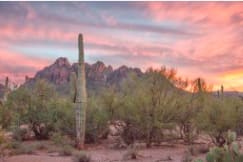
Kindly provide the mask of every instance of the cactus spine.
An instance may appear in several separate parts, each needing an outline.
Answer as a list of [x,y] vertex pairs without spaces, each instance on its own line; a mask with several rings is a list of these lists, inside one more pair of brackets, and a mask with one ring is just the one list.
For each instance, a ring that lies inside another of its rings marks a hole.
[[78,72],[76,83],[76,95],[75,100],[76,118],[76,146],[78,149],[82,149],[84,148],[85,132],[86,111],[87,103],[86,84],[85,71],[84,56],[83,43],[83,39],[82,34],[79,34],[78,41],[79,53]]

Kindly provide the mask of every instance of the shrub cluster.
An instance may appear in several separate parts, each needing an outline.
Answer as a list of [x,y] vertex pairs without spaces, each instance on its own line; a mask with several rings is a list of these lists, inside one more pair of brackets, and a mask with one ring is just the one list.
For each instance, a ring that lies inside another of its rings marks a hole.
[[[123,130],[119,133],[126,144],[133,144],[138,141],[143,142],[149,147],[153,144],[159,144],[164,140],[180,138],[187,143],[192,143],[200,133],[206,134],[210,136],[214,144],[221,147],[227,142],[226,138],[228,130],[240,132],[243,128],[242,123],[243,119],[242,115],[243,111],[242,100],[236,97],[228,97],[224,96],[223,91],[217,96],[212,93],[206,82],[199,78],[192,82],[178,78],[174,70],[167,70],[165,67],[158,70],[150,69],[142,76],[138,76],[132,73],[128,75],[126,79],[122,81],[119,86],[109,86],[95,93],[89,93],[86,126],[86,143],[98,143],[99,139],[107,137],[109,130],[109,124],[119,121]],[[43,80],[39,80],[30,88],[22,86],[8,95],[8,100],[1,106],[0,113],[0,120],[4,128],[15,128],[15,135],[16,139],[23,140],[26,135],[24,130],[19,130],[20,126],[24,124],[33,132],[36,139],[47,139],[56,134],[62,136],[75,137],[74,105],[69,97],[62,97],[56,93],[52,85]],[[59,138],[54,137],[57,143]]]

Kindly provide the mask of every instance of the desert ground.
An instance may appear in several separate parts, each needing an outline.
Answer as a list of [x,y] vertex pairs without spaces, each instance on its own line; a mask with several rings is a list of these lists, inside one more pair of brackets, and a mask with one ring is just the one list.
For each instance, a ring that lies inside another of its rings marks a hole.
[[[197,150],[201,148],[210,142],[201,139],[196,141],[194,145],[190,146],[191,145],[186,145],[183,141],[179,140],[171,143],[166,142],[162,142],[159,146],[153,146],[150,148],[146,148],[144,144],[136,144],[137,159],[130,159],[126,156],[129,152],[130,148],[125,148],[115,149],[111,147],[112,145],[111,141],[107,140],[103,140],[101,143],[94,145],[87,145],[84,152],[91,157],[91,161],[94,162],[137,162],[135,161],[142,162],[164,162],[168,161],[173,162],[181,162],[187,155],[189,148],[193,148],[193,154],[189,156],[194,160],[199,158],[204,160],[205,154]],[[32,141],[26,141],[21,144],[28,148],[33,148],[32,150],[22,154],[22,153],[17,155],[15,154],[5,157],[6,162],[73,162],[73,156],[71,155],[60,155],[60,149],[61,147],[54,144],[50,141],[45,140],[39,141],[34,140]],[[77,150],[73,149],[72,152],[73,155],[78,152]],[[238,138],[239,141],[242,141],[241,138]]]
[[[110,142],[105,140],[102,143],[94,145],[87,145],[84,152],[91,157],[91,162],[184,162],[183,159],[188,155],[188,151],[191,147],[194,150],[190,151],[194,153],[189,155],[192,160],[199,159],[204,160],[206,153],[199,152],[199,148],[201,148],[210,141],[198,140],[194,143],[198,143],[190,146],[183,143],[183,141],[177,141],[172,144],[169,144],[165,142],[158,146],[152,146],[151,148],[147,148],[142,144],[137,144],[136,146],[138,155],[137,159],[127,159],[126,156],[129,152],[129,148],[118,149],[110,148]],[[34,150],[31,152],[26,154],[14,155],[9,156],[4,158],[5,162],[73,162],[73,156],[71,155],[60,155],[60,148],[55,145],[50,141],[27,141],[23,143],[25,146],[38,145],[43,147]],[[243,137],[238,137],[237,141],[239,142],[240,146],[242,146],[243,142]],[[73,150],[72,154],[78,153],[78,150]],[[241,152],[243,150],[241,147]]]
[[[86,151],[85,152],[90,155],[93,162],[120,162],[124,161],[129,162],[135,161],[144,162],[161,162],[166,161],[177,162],[181,162],[186,150],[187,150],[187,146],[183,145],[179,145],[175,146],[165,146],[155,147],[148,149],[139,149],[138,152],[141,157],[138,157],[138,159],[132,160],[126,160],[125,161],[124,156],[128,150],[124,149],[116,150],[96,147],[90,148]],[[5,159],[8,162],[72,162],[72,156],[60,156],[58,152],[54,152],[50,153],[49,154],[47,150],[43,150],[41,151],[35,152],[29,155],[17,155],[9,157]],[[194,159],[199,158],[203,158],[205,154],[198,154],[197,156],[193,157]]]

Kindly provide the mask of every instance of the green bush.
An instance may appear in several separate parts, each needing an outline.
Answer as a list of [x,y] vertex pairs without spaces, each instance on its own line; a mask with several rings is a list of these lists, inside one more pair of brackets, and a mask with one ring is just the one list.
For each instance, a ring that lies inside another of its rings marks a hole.
[[5,103],[3,104],[0,103],[0,121],[2,128],[6,129],[10,127],[11,126],[11,122],[13,121],[14,116],[12,110],[10,109],[9,108]]
[[64,156],[71,156],[72,154],[72,147],[69,145],[64,145],[59,152],[59,155]]
[[198,115],[197,120],[197,125],[199,129],[205,132],[212,138],[212,142],[218,146],[222,147],[225,143],[226,141],[227,131],[230,130],[235,130],[239,119],[239,115],[238,111],[243,108],[240,108],[235,102],[235,98],[225,98],[222,100],[221,98],[207,97],[205,102],[205,106],[204,107]]
[[89,102],[88,105],[86,120],[86,127],[85,142],[88,143],[94,143],[98,142],[100,138],[105,137],[107,132],[108,132],[108,120],[109,122],[108,114],[104,107],[103,108],[100,102],[100,99],[96,96],[97,97],[90,98],[88,102]]
[[133,148],[128,148],[128,149],[123,156],[123,160],[133,160],[138,159],[139,156],[138,151],[136,148],[132,147]]
[[188,150],[186,151],[185,151],[183,156],[181,160],[181,162],[192,162],[193,160],[191,152]]
[[9,147],[11,149],[16,149],[20,147],[21,143],[22,142],[14,140],[10,142]]
[[171,129],[175,127],[175,125],[177,114],[177,101],[176,90],[166,77],[163,75],[161,70],[149,70],[144,77],[138,77],[132,73],[121,85],[121,90],[120,94],[118,94],[120,102],[120,107],[117,108],[116,113],[117,118],[125,123],[123,137],[127,144],[131,144],[138,140],[146,142],[147,146],[150,147],[152,143],[160,143],[163,138],[163,129]]
[[84,152],[80,152],[76,154],[73,156],[73,162],[91,162],[91,157]]
[[21,144],[13,151],[14,156],[15,155],[24,154],[33,154],[36,148],[35,149],[33,145]]
[[28,133],[28,131],[29,130],[25,129],[16,128],[13,132],[13,139],[17,140],[18,141],[24,141],[25,140]]

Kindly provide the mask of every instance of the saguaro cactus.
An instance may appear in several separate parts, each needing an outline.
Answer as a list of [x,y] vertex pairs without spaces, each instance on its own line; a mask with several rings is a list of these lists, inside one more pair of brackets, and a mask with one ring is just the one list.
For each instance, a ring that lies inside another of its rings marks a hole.
[[76,95],[75,100],[76,118],[76,146],[78,149],[82,149],[84,148],[85,132],[86,111],[87,103],[86,84],[85,71],[84,54],[83,43],[83,39],[82,34],[79,34],[78,38],[79,56],[78,69],[78,73],[76,83]]
[[221,96],[222,100],[224,96],[224,87],[225,86],[221,85]]
[[9,79],[7,76],[5,80],[5,85],[4,94],[3,101],[6,101],[7,99],[7,97],[9,93]]
[[202,92],[202,86],[201,79],[199,77],[197,81],[198,91],[201,92]]

